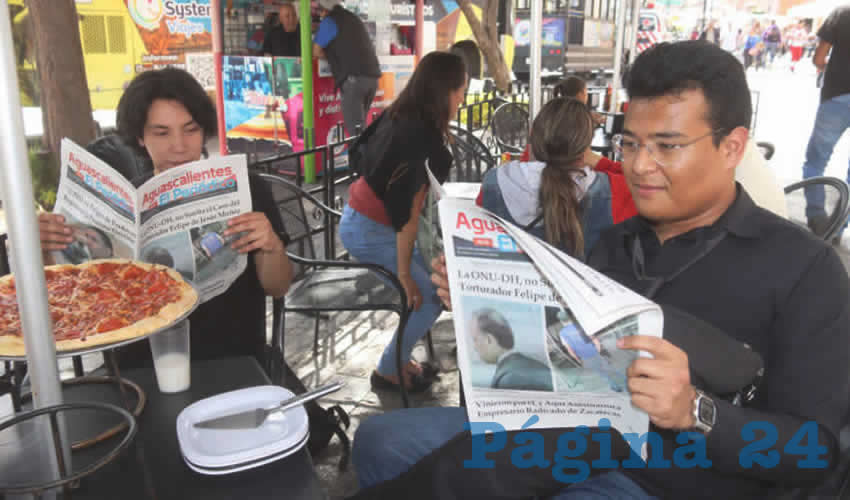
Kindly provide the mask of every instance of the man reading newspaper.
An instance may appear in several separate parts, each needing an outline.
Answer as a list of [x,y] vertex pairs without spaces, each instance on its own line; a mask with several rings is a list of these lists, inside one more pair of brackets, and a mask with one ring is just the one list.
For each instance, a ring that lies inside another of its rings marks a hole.
[[[838,463],[838,434],[845,422],[850,394],[850,302],[847,274],[833,249],[803,230],[755,205],[733,176],[747,144],[752,102],[742,66],[732,55],[709,43],[690,41],[656,46],[637,57],[628,84],[630,99],[622,142],[623,168],[640,215],[606,231],[588,256],[590,266],[638,293],[650,295],[657,303],[676,307],[720,329],[762,355],[765,365],[764,378],[753,401],[742,406],[695,389],[690,369],[702,353],[682,350],[663,338],[638,335],[618,340],[618,348],[648,352],[629,365],[626,384],[632,405],[649,415],[651,433],[661,437],[663,446],[651,446],[644,465],[602,459],[585,464],[593,473],[583,480],[564,481],[557,478],[563,458],[583,456],[559,447],[553,461],[530,462],[521,452],[514,460],[493,462],[481,473],[464,463],[475,450],[454,447],[462,457],[441,453],[462,436],[468,415],[464,408],[422,408],[394,411],[365,420],[356,432],[353,456],[364,498],[389,498],[403,490],[405,498],[429,498],[438,490],[440,498],[528,497],[569,498],[769,498],[793,488],[816,488]],[[705,460],[691,461],[676,452],[681,431],[694,431],[704,436]],[[437,262],[434,279],[445,302],[450,305],[446,269]],[[719,360],[716,370],[732,369]]]

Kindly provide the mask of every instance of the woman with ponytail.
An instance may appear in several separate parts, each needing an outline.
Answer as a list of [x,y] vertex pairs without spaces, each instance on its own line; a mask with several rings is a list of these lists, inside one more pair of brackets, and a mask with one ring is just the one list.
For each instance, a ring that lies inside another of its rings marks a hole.
[[586,156],[592,137],[594,125],[592,117],[584,102],[571,98],[555,98],[545,104],[532,124],[529,146],[534,161],[513,161],[489,171],[484,177],[479,201],[480,205],[574,256],[583,259],[604,229],[633,215],[634,206],[621,175],[611,172],[595,170],[587,166]]

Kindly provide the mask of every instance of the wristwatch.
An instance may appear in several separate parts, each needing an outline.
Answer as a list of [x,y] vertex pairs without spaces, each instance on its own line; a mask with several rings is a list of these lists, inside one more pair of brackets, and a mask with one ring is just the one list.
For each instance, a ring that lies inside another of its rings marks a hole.
[[695,430],[705,435],[711,431],[716,421],[717,411],[715,403],[709,396],[699,389],[695,389],[696,395],[694,402]]

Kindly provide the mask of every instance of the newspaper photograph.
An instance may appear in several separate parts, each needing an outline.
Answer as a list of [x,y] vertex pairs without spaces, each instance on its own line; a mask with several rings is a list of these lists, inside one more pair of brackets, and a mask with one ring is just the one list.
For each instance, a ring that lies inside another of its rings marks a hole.
[[442,191],[438,207],[452,301],[460,369],[470,422],[497,422],[507,430],[518,430],[535,414],[539,419],[534,428],[595,427],[603,417],[619,432],[645,434],[649,427],[648,414],[631,406],[625,371],[640,353],[617,348],[617,339],[634,334],[660,336],[664,320],[659,306],[646,299],[467,200],[449,198]]
[[197,286],[203,302],[224,292],[247,267],[247,256],[238,254],[229,246],[240,235],[223,236],[229,218],[252,211],[246,159],[243,154],[206,159],[170,169],[153,177],[137,188],[114,169],[70,140],[62,141],[62,161],[55,213],[63,215],[72,229],[73,242],[65,249],[53,253],[55,262],[77,264],[87,260],[107,258],[124,258],[165,265],[174,269]]

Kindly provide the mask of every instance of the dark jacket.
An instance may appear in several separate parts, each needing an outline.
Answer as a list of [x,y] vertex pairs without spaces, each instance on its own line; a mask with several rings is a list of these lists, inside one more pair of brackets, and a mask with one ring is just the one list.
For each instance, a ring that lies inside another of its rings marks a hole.
[[341,87],[344,81],[350,76],[365,76],[379,78],[381,74],[379,62],[372,42],[361,19],[338,4],[328,15],[336,24],[338,31],[337,35],[323,50],[330,65],[337,89]]
[[544,364],[519,352],[511,352],[499,361],[491,383],[491,387],[500,389],[552,391],[553,387],[551,370]]
[[278,25],[269,32],[265,37],[262,51],[265,54],[270,54],[273,56],[301,57],[300,40],[300,26],[297,26],[295,32],[286,32],[282,25]]
[[413,200],[417,192],[429,183],[425,168],[426,161],[439,182],[443,182],[447,179],[452,162],[451,154],[445,146],[440,131],[418,120],[392,117],[385,111],[361,134],[349,151],[350,164],[355,171],[363,177],[375,194],[384,204],[393,227],[397,232],[408,222]]

